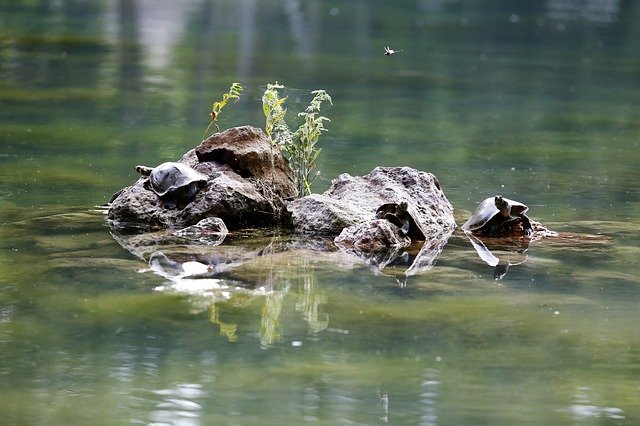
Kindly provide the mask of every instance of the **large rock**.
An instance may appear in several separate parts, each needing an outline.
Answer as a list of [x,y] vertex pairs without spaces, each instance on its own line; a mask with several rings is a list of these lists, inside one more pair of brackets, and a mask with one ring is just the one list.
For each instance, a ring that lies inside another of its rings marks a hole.
[[181,209],[166,208],[157,195],[143,185],[147,177],[142,177],[132,185],[123,189],[111,202],[108,212],[109,223],[117,229],[179,228],[194,225],[204,218],[219,217],[230,230],[246,227],[270,226],[287,222],[285,199],[296,193],[292,173],[278,147],[274,147],[260,129],[247,126],[229,129],[216,134],[204,141],[196,148],[186,153],[179,161],[210,177],[204,187],[199,190],[193,201]]
[[311,195],[294,201],[288,204],[288,209],[291,213],[294,230],[302,233],[334,236],[341,233],[344,228],[374,219],[376,211],[382,204],[408,202],[409,211],[426,239],[445,234],[455,228],[452,206],[445,196],[436,177],[432,174],[407,167],[377,167],[367,175],[360,177],[343,174],[333,181],[331,187],[321,195]]

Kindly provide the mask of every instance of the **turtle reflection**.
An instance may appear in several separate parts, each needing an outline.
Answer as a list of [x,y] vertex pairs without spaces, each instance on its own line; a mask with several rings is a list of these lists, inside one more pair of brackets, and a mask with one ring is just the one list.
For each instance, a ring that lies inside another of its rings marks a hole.
[[494,242],[500,244],[492,244],[493,251],[489,249],[479,237],[467,232],[464,233],[469,239],[472,245],[481,259],[490,266],[493,267],[493,275],[495,280],[500,280],[505,276],[508,271],[509,267],[522,264],[526,261],[528,256],[526,252],[529,246],[529,239],[523,239],[516,240],[510,239],[502,239]]

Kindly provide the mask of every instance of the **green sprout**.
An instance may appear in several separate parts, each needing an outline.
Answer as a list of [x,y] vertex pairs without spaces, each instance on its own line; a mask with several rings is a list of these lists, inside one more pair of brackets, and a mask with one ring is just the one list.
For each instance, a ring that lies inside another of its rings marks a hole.
[[283,105],[288,97],[280,98],[277,90],[285,88],[276,82],[275,84],[268,84],[266,89],[263,94],[262,100],[263,106],[263,112],[266,118],[265,132],[271,141],[272,145],[284,146],[290,143],[292,135],[284,119],[287,112]]
[[205,138],[207,133],[213,124],[219,133],[220,130],[217,123],[218,117],[222,109],[232,100],[238,100],[240,96],[244,89],[240,83],[234,82],[230,87],[229,92],[224,94],[222,100],[213,102],[211,111],[209,114],[211,120],[209,124],[205,130],[203,134],[203,139]]

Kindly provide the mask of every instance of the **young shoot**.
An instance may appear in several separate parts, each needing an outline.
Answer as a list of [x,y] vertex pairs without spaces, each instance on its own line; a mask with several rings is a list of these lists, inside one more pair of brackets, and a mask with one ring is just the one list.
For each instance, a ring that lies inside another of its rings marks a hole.
[[232,100],[237,101],[244,89],[240,83],[235,82],[231,85],[228,93],[223,94],[222,100],[213,102],[211,111],[209,115],[211,121],[205,130],[203,134],[203,138],[204,140],[208,132],[212,125],[216,125],[215,126],[218,132],[220,131],[217,122],[218,117],[222,109]]
[[266,118],[265,131],[273,146],[278,145],[282,147],[290,143],[292,135],[290,130],[284,119],[287,112],[283,105],[288,97],[280,98],[278,90],[285,87],[277,83],[273,84],[267,84],[267,87],[263,94],[262,100],[263,108],[263,112]]

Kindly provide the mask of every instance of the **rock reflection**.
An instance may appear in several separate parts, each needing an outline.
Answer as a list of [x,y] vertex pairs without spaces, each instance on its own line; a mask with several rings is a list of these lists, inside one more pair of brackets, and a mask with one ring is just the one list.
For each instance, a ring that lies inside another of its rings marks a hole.
[[440,235],[431,235],[428,240],[422,243],[413,244],[408,247],[392,247],[387,250],[377,252],[363,251],[354,246],[348,246],[338,245],[339,249],[344,253],[352,255],[362,260],[374,273],[379,274],[394,276],[400,286],[405,286],[407,277],[424,273],[430,270],[435,266],[436,260],[444,248],[453,233],[453,228]]

